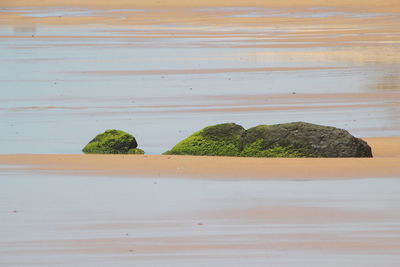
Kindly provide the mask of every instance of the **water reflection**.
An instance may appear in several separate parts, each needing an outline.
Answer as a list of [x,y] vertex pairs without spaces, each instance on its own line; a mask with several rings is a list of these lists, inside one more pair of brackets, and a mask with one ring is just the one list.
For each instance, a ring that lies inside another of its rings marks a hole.
[[[399,90],[400,49],[397,23],[398,15],[369,12],[370,18],[362,12],[315,7],[307,9],[259,9],[252,7],[216,8],[185,8],[178,10],[94,9],[80,8],[45,7],[41,8],[2,8],[5,24],[0,27],[0,58],[3,67],[0,73],[0,118],[1,130],[0,137],[1,153],[80,153],[82,141],[107,128],[122,128],[129,132],[136,132],[148,152],[160,153],[190,133],[204,126],[221,122],[234,121],[246,126],[301,120],[345,128],[360,136],[400,135],[400,129],[396,125],[400,111],[396,104],[399,98],[388,95]],[[249,12],[265,12],[264,17],[246,17]],[[157,140],[160,127],[164,130],[163,145]],[[249,96],[256,96],[259,101],[243,101]],[[375,100],[363,98],[368,93],[374,93]],[[270,101],[278,95],[283,97],[279,102]],[[303,95],[314,96],[307,99]]]
[[378,78],[377,78],[375,82],[370,85],[371,90],[372,89],[383,90],[400,90],[400,66],[395,66],[390,72],[382,75]]
[[14,25],[13,30],[15,35],[18,36],[34,36],[36,33],[37,27],[36,29],[36,24],[24,24],[20,25]]
[[399,199],[400,179],[369,179],[316,181],[231,181],[154,178],[135,178],[66,176],[55,172],[50,175],[31,173],[16,170],[12,176],[1,176],[5,172],[0,169],[0,211],[2,215],[1,225],[0,256],[6,266],[20,265],[27,266],[50,266],[59,265],[88,266],[88,262],[116,266],[179,266],[268,266],[294,266],[329,266],[396,266],[399,261],[400,233]]

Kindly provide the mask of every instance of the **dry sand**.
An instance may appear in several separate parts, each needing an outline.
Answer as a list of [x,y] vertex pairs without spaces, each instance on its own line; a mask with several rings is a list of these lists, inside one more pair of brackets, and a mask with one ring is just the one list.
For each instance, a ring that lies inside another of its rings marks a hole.
[[0,155],[0,164],[11,165],[27,165],[25,170],[60,171],[70,174],[115,175],[142,177],[177,177],[243,179],[321,179],[354,178],[395,177],[400,177],[400,137],[387,137],[383,138],[367,138],[366,141],[371,145],[375,158],[249,158],[227,157],[190,156],[150,155],[26,155]]

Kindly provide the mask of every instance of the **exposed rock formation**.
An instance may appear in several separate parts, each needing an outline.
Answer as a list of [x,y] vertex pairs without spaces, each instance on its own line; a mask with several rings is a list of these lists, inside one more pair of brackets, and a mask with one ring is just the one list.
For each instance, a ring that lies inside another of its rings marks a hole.
[[273,125],[261,125],[245,130],[242,126],[232,123],[221,124],[207,127],[182,141],[164,154],[195,155],[228,156],[263,157],[372,157],[371,148],[366,142],[353,136],[345,130],[333,127],[325,126],[302,122],[289,123]]
[[98,135],[85,146],[82,151],[85,153],[104,154],[144,154],[143,150],[137,148],[138,145],[135,138],[131,135],[123,131],[119,130],[107,130],[103,133]]

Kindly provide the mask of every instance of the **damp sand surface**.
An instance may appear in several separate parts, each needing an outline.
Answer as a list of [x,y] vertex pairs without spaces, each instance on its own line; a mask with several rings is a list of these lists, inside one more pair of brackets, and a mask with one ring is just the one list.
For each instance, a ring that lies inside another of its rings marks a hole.
[[248,264],[252,266],[365,266],[397,266],[399,261],[400,237],[399,227],[400,223],[399,179],[379,177],[367,179],[340,179],[324,180],[318,179],[252,180],[190,179],[181,179],[153,177],[134,177],[70,175],[58,172],[45,173],[12,168],[0,168],[0,207],[1,219],[0,262],[2,266],[109,266],[167,266],[242,266]]
[[204,179],[281,179],[325,179],[383,177],[400,178],[400,137],[387,137],[385,138],[370,138],[366,140],[372,148],[374,158],[255,158],[233,157],[191,156],[161,155],[88,155],[28,154],[0,155],[0,165],[24,166],[26,171],[57,172],[80,175],[85,174],[142,177],[188,177]]
[[[179,1],[16,0],[0,2],[0,154],[0,266],[184,266],[398,266],[400,245],[399,159],[400,113],[400,64],[399,1],[320,0],[282,1],[263,0],[237,1]],[[283,123],[293,121],[304,121],[343,128],[358,137],[364,137],[373,148],[374,159],[274,159],[167,156],[158,155],[199,129],[216,123],[235,122],[247,128],[261,124]],[[114,128],[132,133],[148,155],[79,155],[83,146],[99,133]]]

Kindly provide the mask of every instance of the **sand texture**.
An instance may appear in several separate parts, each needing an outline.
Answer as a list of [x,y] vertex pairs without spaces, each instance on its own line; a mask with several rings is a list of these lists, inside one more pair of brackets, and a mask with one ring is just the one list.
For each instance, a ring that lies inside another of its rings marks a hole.
[[383,177],[400,177],[400,137],[374,138],[366,139],[372,148],[375,158],[334,158],[330,159],[320,158],[250,158],[228,157],[190,156],[144,155],[0,155],[0,163],[7,165],[27,165],[25,170],[58,171],[74,174],[111,175],[161,177],[186,177],[209,178],[246,179],[277,179],[281,178],[298,179],[354,178]]
[[[270,266],[289,267],[398,267],[400,260],[400,10],[399,0],[138,0],[0,0],[0,266],[45,267],[135,266],[214,267]],[[248,128],[261,124],[273,124],[301,121],[347,129],[352,135],[365,139],[372,147],[374,158],[298,159],[176,156],[160,155],[191,134],[207,126],[232,121]],[[105,129],[120,129],[134,135],[146,155],[83,155],[81,151],[85,144]]]

